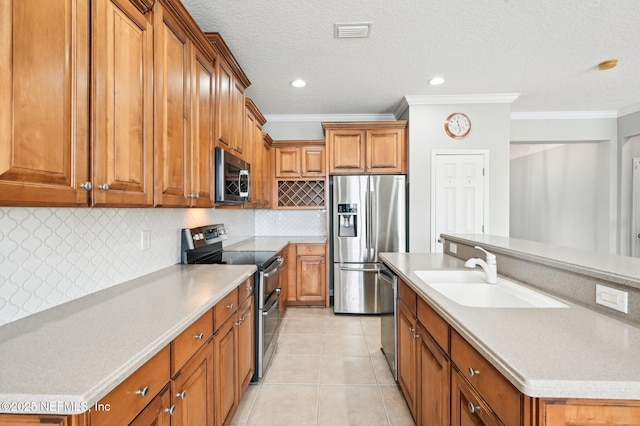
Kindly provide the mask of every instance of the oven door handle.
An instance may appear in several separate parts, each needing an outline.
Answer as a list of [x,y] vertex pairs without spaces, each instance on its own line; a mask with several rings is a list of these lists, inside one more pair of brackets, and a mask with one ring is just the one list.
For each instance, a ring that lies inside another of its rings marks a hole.
[[278,256],[274,262],[263,272],[263,276],[264,278],[268,278],[277,273],[280,266],[284,263],[284,259],[282,257]]
[[263,312],[262,314],[263,316],[267,316],[276,309],[278,308],[278,303],[281,297],[281,290],[282,289],[278,288],[274,291],[276,291],[278,295],[275,302],[274,302],[268,310]]

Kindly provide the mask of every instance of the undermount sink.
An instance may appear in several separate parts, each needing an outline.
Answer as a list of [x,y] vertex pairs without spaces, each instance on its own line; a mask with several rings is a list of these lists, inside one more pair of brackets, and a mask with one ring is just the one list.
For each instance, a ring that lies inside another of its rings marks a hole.
[[474,270],[435,270],[433,271],[415,271],[416,275],[429,286],[454,302],[464,306],[490,308],[567,308],[566,304],[536,291],[498,276],[497,284],[487,284],[484,271]]

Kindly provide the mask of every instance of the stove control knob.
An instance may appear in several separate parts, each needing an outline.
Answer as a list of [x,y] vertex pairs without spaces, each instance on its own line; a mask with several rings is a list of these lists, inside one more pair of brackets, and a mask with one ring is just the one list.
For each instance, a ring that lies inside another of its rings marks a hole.
[[194,234],[196,235],[193,235],[192,239],[195,241],[199,241],[200,239],[200,235],[198,234]]

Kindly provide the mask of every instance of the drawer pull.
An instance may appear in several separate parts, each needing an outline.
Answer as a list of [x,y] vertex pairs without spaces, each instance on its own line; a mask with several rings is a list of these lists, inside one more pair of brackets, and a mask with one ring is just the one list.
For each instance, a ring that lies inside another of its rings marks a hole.
[[173,415],[175,413],[176,407],[177,406],[173,405],[170,407],[165,409],[164,411],[169,413],[169,415]]
[[186,398],[187,392],[185,391],[184,391],[177,393],[176,396],[181,399],[184,400]]
[[476,413],[480,411],[480,406],[478,405],[476,405],[471,402],[468,403],[468,408],[470,413]]
[[469,367],[468,370],[470,377],[473,377],[480,374],[480,371],[471,367]]
[[234,304],[232,303],[228,305],[227,306],[228,309],[232,309],[234,308]]
[[144,398],[145,397],[147,396],[149,391],[149,387],[147,386],[144,387],[144,388],[136,390],[136,392],[134,392]]
[[199,340],[203,340],[204,336],[204,332],[203,334],[202,332],[194,336],[195,338],[195,339]]

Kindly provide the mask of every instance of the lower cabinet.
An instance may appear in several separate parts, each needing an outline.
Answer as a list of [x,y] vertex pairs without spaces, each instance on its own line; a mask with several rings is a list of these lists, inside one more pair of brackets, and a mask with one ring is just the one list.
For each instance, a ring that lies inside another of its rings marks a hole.
[[254,298],[251,294],[242,304],[237,312],[238,319],[236,323],[238,340],[237,342],[238,350],[238,401],[239,401],[249,385],[253,376],[255,368],[255,333],[254,310]]
[[0,414],[0,426],[42,426],[43,424],[57,426],[85,426],[89,424],[82,415],[78,416],[48,415],[41,414],[41,415],[36,414],[32,415],[26,414]]
[[214,335],[213,343],[214,359],[214,383],[213,390],[215,410],[215,425],[229,425],[238,406],[238,381],[236,353],[236,337],[235,316],[231,316],[223,324]]
[[170,426],[172,419],[172,413],[175,408],[170,405],[170,387],[168,384],[159,394],[155,396],[142,412],[138,415],[130,425],[131,426]]
[[399,385],[405,397],[407,404],[414,419],[418,419],[417,412],[417,383],[418,373],[416,359],[417,358],[416,343],[416,329],[417,323],[414,314],[403,300],[399,298],[398,303],[398,331],[397,329],[398,359],[397,372]]
[[[451,421],[451,426],[475,425],[479,426],[481,425],[500,426],[504,425],[492,412],[481,397],[477,394],[471,386],[459,372],[455,372],[452,377],[452,389],[451,402],[452,406]],[[520,424],[519,422],[513,425]]]
[[437,425],[444,425],[449,422],[450,414],[450,385],[451,363],[448,355],[438,344],[422,324],[418,322],[417,372],[417,406],[418,406],[416,423],[420,426]]
[[213,424],[213,346],[211,338],[185,365],[173,379],[171,383],[171,392],[173,412],[171,422],[172,426],[204,426]]
[[[291,244],[288,246],[296,249],[289,252],[289,266],[292,270],[286,271],[289,277],[287,295],[287,303],[294,305],[325,306],[327,301],[326,258],[326,244]],[[293,263],[295,258],[295,269]]]

